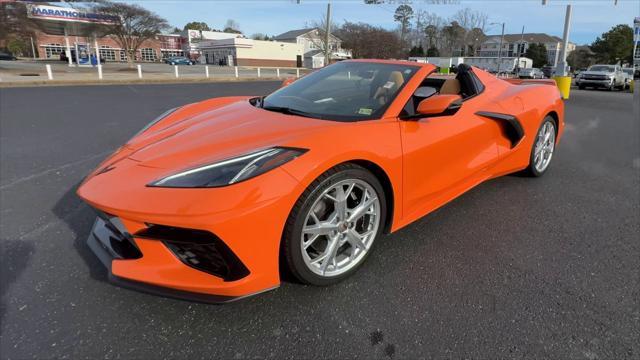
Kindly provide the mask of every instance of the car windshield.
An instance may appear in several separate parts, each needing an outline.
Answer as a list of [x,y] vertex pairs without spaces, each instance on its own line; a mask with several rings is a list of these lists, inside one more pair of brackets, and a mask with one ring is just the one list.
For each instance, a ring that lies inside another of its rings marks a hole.
[[606,72],[610,72],[614,71],[614,67],[613,66],[603,65],[594,65],[589,68],[589,71],[597,71]]
[[267,110],[316,118],[341,121],[353,121],[373,119],[381,117],[401,89],[418,70],[420,66],[366,62],[346,62],[337,63],[307,75],[302,78],[264,98],[259,105]]
[[625,74],[633,75],[634,71],[633,69],[629,68],[627,69],[623,69],[623,72],[627,73]]

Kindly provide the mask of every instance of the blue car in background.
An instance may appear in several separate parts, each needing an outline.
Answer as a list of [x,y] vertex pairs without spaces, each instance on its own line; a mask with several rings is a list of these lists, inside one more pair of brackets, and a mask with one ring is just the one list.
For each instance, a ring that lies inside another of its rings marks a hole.
[[164,62],[171,65],[194,65],[194,62],[187,58],[183,56],[179,56],[177,57],[172,57],[166,58],[165,57]]

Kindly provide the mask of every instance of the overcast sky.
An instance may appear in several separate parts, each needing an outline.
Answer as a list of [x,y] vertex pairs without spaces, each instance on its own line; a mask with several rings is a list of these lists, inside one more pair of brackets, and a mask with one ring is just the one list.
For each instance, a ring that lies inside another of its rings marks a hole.
[[[466,7],[487,13],[491,22],[505,22],[505,33],[520,33],[524,25],[526,32],[542,32],[562,37],[566,3],[574,4],[570,41],[580,44],[587,44],[616,24],[624,23],[632,26],[634,17],[640,16],[640,0],[618,0],[618,4],[614,6],[614,0],[548,0],[545,6],[541,5],[541,0],[463,0],[457,5],[431,5],[419,0],[414,0],[412,5],[415,10],[420,8],[446,18],[450,16],[458,10]],[[227,19],[233,19],[239,23],[242,31],[247,35],[258,33],[276,35],[289,30],[302,28],[311,21],[317,20],[323,15],[326,8],[327,0],[301,0],[301,4],[296,4],[296,0],[255,0],[251,1],[197,0],[136,0],[127,2],[140,4],[166,18],[174,26],[181,28],[189,21],[203,21],[215,28],[222,28]],[[332,0],[333,19],[339,23],[345,21],[364,22],[390,29],[394,28],[393,14],[398,4],[367,5],[361,0]],[[500,25],[489,26],[488,34],[500,34]]]

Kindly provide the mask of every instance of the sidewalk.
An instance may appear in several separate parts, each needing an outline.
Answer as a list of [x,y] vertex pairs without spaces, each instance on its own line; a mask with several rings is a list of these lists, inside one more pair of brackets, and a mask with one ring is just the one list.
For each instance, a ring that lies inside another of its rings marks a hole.
[[[291,77],[302,76],[310,71],[306,69],[286,68],[269,68],[217,66],[209,65],[175,66],[158,63],[146,63],[136,64],[131,69],[128,64],[118,63],[107,63],[102,66],[102,79],[99,78],[98,67],[83,67],[69,66],[65,63],[53,61],[0,61],[0,87],[59,85],[89,85],[135,83],[166,83],[235,81],[258,80],[283,80]],[[51,80],[47,70],[47,64],[51,70]],[[140,74],[137,70],[140,65]]]

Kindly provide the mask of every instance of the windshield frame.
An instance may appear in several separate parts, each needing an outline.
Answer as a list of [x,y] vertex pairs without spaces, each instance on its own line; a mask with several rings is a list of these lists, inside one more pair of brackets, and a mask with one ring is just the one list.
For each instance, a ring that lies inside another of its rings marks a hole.
[[[395,92],[394,96],[388,102],[377,109],[369,116],[342,115],[318,113],[309,112],[304,109],[292,109],[306,114],[303,116],[319,120],[335,121],[340,122],[355,122],[377,120],[384,118],[389,110],[397,101],[406,88],[424,69],[422,65],[410,62],[382,62],[372,61],[346,60],[328,66],[317,71],[321,71],[332,66],[340,66],[340,64],[370,64],[382,66],[411,68],[413,71],[398,88]],[[294,84],[290,85],[281,88],[253,103],[257,107],[268,111],[265,107],[278,107],[277,105],[265,103],[269,97]],[[315,73],[313,72],[304,76],[311,76]],[[295,115],[290,112],[289,115]]]

